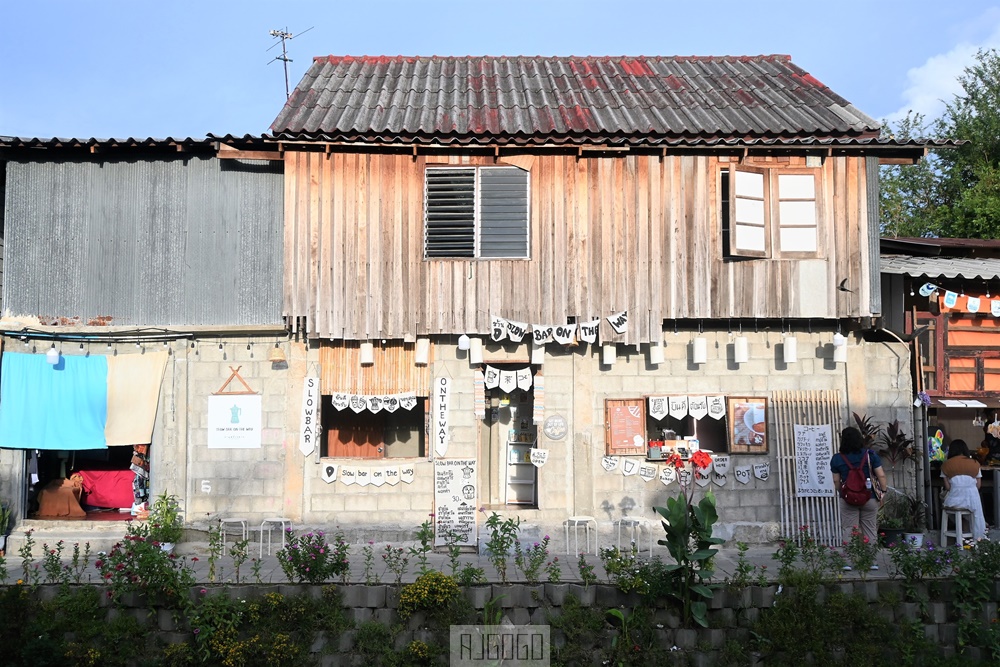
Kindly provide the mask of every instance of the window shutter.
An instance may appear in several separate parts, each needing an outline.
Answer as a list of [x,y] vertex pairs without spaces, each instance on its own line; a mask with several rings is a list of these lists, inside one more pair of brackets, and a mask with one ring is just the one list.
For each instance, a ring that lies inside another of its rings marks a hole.
[[813,172],[801,174],[778,174],[778,245],[782,253],[794,252],[813,253],[817,251],[818,236],[817,227],[816,176]]
[[528,258],[528,172],[516,167],[480,168],[479,214],[480,220],[479,256],[483,258]]
[[425,173],[425,257],[475,257],[475,182],[476,172],[474,168],[428,168]]
[[768,220],[768,179],[765,170],[748,168],[732,168],[730,174],[730,254],[734,256],[766,257],[770,255]]

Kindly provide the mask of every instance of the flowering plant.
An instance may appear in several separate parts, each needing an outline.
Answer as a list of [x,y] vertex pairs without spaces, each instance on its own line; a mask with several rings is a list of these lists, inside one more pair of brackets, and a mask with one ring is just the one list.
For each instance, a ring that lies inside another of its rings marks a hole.
[[849,564],[856,570],[860,571],[862,579],[866,578],[868,570],[872,569],[876,562],[878,547],[877,543],[872,542],[867,536],[862,534],[857,526],[853,526],[850,539],[844,542],[844,551]]
[[183,529],[183,520],[179,502],[175,495],[169,495],[164,492],[155,499],[149,511],[149,536],[159,543],[175,544],[181,540]]
[[539,581],[539,574],[548,556],[548,547],[550,540],[549,536],[545,535],[542,542],[534,542],[532,546],[526,549],[522,549],[521,543],[516,540],[514,545],[515,551],[515,563],[517,567],[523,574],[526,580],[530,584],[537,584]]
[[349,573],[349,564],[348,560],[349,546],[341,533],[336,533],[334,544],[327,544],[323,531],[316,531],[300,536],[291,536],[286,547],[277,553],[279,564],[290,582],[317,584],[339,576],[343,582]]
[[123,541],[115,544],[109,552],[94,562],[103,579],[110,587],[108,594],[112,599],[119,600],[122,594],[129,592],[140,592],[155,597],[162,597],[167,605],[181,605],[188,588],[194,584],[194,575],[183,560],[177,559],[175,555],[162,550],[158,541],[151,536],[147,524],[129,522]]
[[[488,557],[500,577],[502,583],[509,583],[507,577],[507,567],[509,554],[511,549],[517,541],[520,523],[520,517],[503,519],[494,511],[484,523],[490,532],[490,536],[485,545]],[[485,512],[485,507],[479,510]]]
[[950,549],[937,547],[928,538],[922,546],[917,546],[913,543],[902,540],[888,545],[890,558],[893,565],[895,575],[901,575],[906,583],[920,582],[926,578],[942,576],[951,569],[955,554]]

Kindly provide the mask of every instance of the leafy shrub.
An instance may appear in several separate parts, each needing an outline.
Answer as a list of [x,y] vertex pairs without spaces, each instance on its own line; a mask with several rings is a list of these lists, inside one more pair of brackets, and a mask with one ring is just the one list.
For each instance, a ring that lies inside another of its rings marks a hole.
[[400,594],[398,613],[405,618],[420,610],[437,610],[449,607],[460,595],[460,590],[455,578],[436,571],[432,571],[418,577],[414,583],[404,586]]
[[350,549],[342,534],[338,533],[333,544],[327,544],[323,531],[316,531],[300,536],[291,536],[286,547],[277,553],[277,559],[286,577],[292,582],[316,584],[338,577],[345,580],[349,570],[348,554]]
[[123,541],[115,544],[109,553],[95,561],[104,582],[110,587],[109,594],[117,602],[124,593],[136,592],[160,599],[169,607],[178,607],[184,602],[188,588],[195,584],[192,572],[183,560],[162,550],[159,543],[149,536],[147,525],[130,522]]

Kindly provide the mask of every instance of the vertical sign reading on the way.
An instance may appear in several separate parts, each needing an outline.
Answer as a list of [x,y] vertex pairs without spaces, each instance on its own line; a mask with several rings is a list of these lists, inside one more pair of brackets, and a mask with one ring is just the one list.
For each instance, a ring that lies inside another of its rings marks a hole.
[[441,377],[434,380],[433,406],[434,434],[434,449],[436,456],[442,457],[446,454],[450,438],[449,427],[450,393],[450,379],[446,377]]
[[454,535],[458,545],[476,545],[478,538],[476,522],[476,513],[478,505],[478,496],[476,466],[476,459],[439,459],[434,462],[435,470],[435,546],[449,544],[449,534]]

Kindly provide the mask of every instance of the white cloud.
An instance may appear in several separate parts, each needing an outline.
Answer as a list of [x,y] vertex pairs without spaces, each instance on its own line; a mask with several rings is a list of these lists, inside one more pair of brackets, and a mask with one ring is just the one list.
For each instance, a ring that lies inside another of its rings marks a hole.
[[945,106],[961,89],[958,79],[962,74],[965,68],[972,64],[977,50],[1000,49],[1000,24],[989,35],[978,43],[963,41],[947,52],[930,57],[925,63],[908,71],[907,76],[909,85],[902,95],[904,103],[898,110],[888,115],[889,121],[898,121],[910,110],[923,114],[928,121],[939,117],[944,110]]

